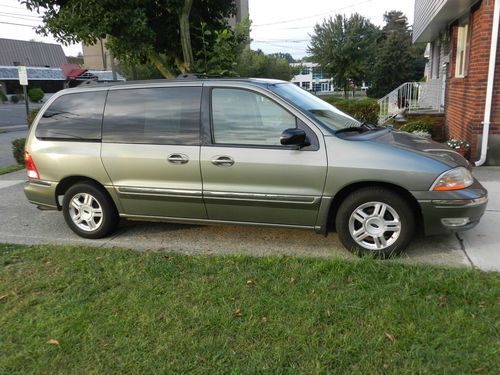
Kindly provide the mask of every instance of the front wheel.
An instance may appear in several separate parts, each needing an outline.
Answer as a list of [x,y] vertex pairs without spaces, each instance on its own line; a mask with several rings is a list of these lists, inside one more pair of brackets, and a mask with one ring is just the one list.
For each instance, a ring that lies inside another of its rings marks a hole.
[[336,228],[340,240],[345,247],[353,252],[372,255],[383,258],[398,254],[406,248],[413,237],[415,230],[415,218],[410,206],[405,199],[398,194],[388,189],[382,188],[364,188],[354,192],[345,199],[340,206],[336,218]]
[[77,234],[81,237],[95,239],[104,237],[113,232],[118,224],[119,216],[112,200],[107,194],[95,185],[88,183],[78,183],[69,188],[65,194],[63,200],[62,208],[65,220],[69,227]]

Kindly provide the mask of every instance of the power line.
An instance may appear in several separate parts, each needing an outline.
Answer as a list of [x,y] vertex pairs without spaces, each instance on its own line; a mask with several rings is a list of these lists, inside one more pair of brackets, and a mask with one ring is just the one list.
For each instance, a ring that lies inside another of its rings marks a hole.
[[289,23],[304,20],[314,18],[320,16],[322,16],[343,10],[361,5],[372,1],[374,0],[364,0],[364,1],[354,4],[339,8],[325,12],[309,16],[292,19],[279,21],[265,24],[252,25],[252,27],[259,27],[275,25],[280,24]]
[[42,22],[42,20],[29,19],[21,16],[7,16],[0,13],[0,17],[9,18],[9,19],[12,18],[24,20],[24,21],[37,22],[37,21]]
[[27,15],[15,13],[6,12],[2,11],[0,11],[0,14],[5,15],[14,16],[18,16],[30,18],[35,18],[40,19],[43,17],[39,16]]
[[15,23],[8,22],[2,21],[0,21],[0,24],[5,24],[10,25],[21,26],[33,28],[35,28],[39,25],[31,25]]

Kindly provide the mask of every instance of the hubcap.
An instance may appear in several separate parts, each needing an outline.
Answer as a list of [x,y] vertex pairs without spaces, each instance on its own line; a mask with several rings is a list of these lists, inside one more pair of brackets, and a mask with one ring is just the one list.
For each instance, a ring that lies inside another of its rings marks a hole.
[[93,196],[87,193],[78,193],[70,199],[69,210],[70,216],[75,225],[79,228],[85,231],[90,232],[97,230],[101,226],[103,217],[101,204]]
[[399,236],[401,231],[401,223],[400,218],[396,211],[388,204],[380,202],[368,202],[356,208],[349,218],[349,230],[352,237],[357,244],[364,248],[371,250],[382,250],[390,246],[395,243]]

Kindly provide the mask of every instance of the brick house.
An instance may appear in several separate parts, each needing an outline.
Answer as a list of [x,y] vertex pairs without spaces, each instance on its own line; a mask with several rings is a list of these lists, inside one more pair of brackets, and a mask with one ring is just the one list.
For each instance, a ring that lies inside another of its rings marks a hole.
[[490,165],[500,165],[500,51],[497,44],[499,24],[500,0],[415,0],[415,18],[413,28],[413,43],[428,43],[426,54],[429,60],[426,70],[427,86],[433,94],[431,100],[435,102],[433,108],[441,108],[445,115],[445,129],[446,137],[466,140],[471,144],[470,159],[480,165],[485,162]]

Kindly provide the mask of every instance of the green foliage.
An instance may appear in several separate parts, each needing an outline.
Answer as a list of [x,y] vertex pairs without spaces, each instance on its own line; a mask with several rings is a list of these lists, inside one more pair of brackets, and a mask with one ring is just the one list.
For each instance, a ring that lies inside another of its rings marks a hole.
[[0,102],[4,103],[8,101],[8,99],[4,92],[0,90]]
[[20,100],[19,96],[17,95],[11,95],[11,99],[10,99],[12,103],[17,104]]
[[44,93],[42,89],[38,87],[33,87],[28,90],[28,95],[29,99],[33,102],[38,102],[42,100],[44,96]]
[[12,144],[12,150],[14,159],[16,160],[18,164],[24,164],[24,158],[25,142],[25,138],[19,138],[21,139],[16,139],[11,142]]
[[247,49],[240,55],[236,68],[238,75],[242,77],[265,78],[270,78],[288,81],[293,77],[293,70],[285,59],[278,59],[271,55],[266,55],[261,50],[255,51]]
[[289,64],[291,63],[295,63],[297,62],[290,53],[287,53],[280,52],[276,53],[273,53],[269,55],[278,59],[286,59]]
[[322,24],[316,24],[311,40],[309,51],[313,60],[321,65],[322,71],[333,77],[337,86],[343,88],[346,96],[350,80],[357,84],[359,84],[369,76],[375,59],[375,47],[378,34],[378,28],[367,19],[358,14],[354,14],[349,18],[338,14],[333,18],[326,19]]
[[[192,38],[190,27],[205,22],[210,30],[221,30],[228,27],[227,20],[235,11],[235,0],[205,0],[191,7],[192,0],[172,0],[150,1],[128,0],[79,0],[71,1],[49,0],[23,0],[22,2],[28,9],[39,11],[43,16],[43,26],[37,27],[37,32],[43,35],[51,34],[62,44],[75,43],[95,44],[100,38],[106,38],[106,46],[118,60],[132,65],[140,65],[149,61],[157,67],[165,77],[172,77],[181,71],[190,70],[183,44],[188,50],[197,51],[202,47],[196,38]],[[166,61],[157,58],[162,54]],[[188,18],[188,24],[184,23]]]
[[351,116],[360,121],[374,124],[378,124],[379,106],[376,100],[367,98],[359,100],[350,100],[338,98],[339,97],[330,96],[324,98],[324,100],[335,106],[335,107]]
[[27,119],[28,127],[31,127],[32,124],[40,109],[31,109],[28,114]]
[[382,97],[405,82],[412,81],[419,81],[423,74],[425,66],[424,47],[419,45],[413,45],[411,30],[406,17],[402,12],[396,11],[385,13],[384,18],[387,24],[383,27],[381,35],[377,42],[376,62],[373,68],[373,75],[371,81],[372,85],[366,94],[372,97],[377,98]]
[[434,127],[435,127],[434,123],[432,119],[422,118],[422,119],[411,121],[402,126],[399,130],[409,132],[411,133],[416,132],[426,132],[432,135],[434,134]]

